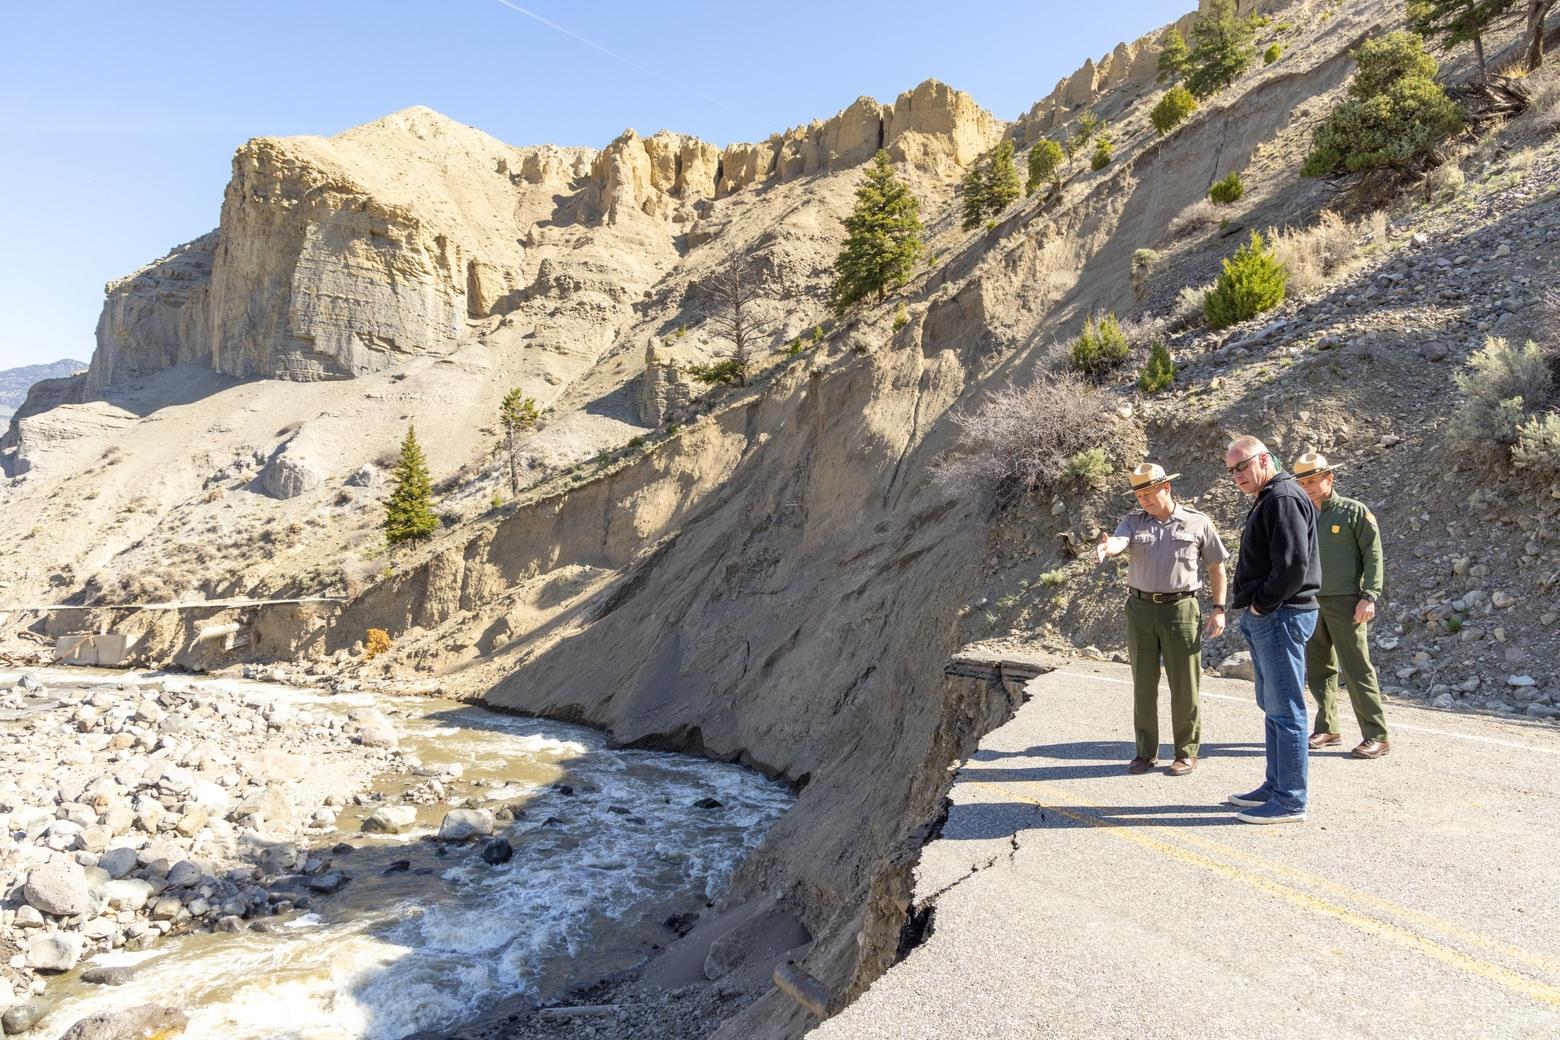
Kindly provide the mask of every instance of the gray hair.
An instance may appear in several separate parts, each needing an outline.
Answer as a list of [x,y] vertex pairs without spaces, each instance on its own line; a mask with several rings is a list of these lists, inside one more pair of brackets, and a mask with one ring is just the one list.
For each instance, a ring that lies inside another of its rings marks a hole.
[[1257,437],[1249,435],[1241,435],[1232,440],[1228,446],[1226,454],[1239,448],[1251,457],[1268,452],[1266,445]]

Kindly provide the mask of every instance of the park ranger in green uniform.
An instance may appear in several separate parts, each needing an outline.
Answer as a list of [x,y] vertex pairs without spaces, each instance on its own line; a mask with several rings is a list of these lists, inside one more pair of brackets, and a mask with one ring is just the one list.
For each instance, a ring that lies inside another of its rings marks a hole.
[[1202,629],[1197,597],[1205,566],[1213,604],[1205,632],[1211,639],[1221,634],[1225,626],[1226,550],[1209,516],[1173,498],[1170,482],[1180,474],[1167,475],[1157,464],[1143,463],[1128,476],[1140,509],[1124,517],[1113,536],[1103,536],[1095,549],[1096,563],[1129,550],[1128,577],[1129,592],[1125,607],[1127,642],[1133,677],[1136,755],[1127,767],[1130,773],[1144,773],[1154,765],[1159,749],[1158,692],[1162,661],[1170,688],[1175,760],[1166,772],[1179,777],[1195,769],[1200,740],[1199,687]]
[[1318,597],[1321,617],[1307,646],[1306,672],[1310,689],[1318,704],[1317,723],[1308,743],[1312,750],[1340,744],[1337,701],[1339,664],[1364,740],[1351,751],[1356,758],[1378,759],[1390,751],[1380,690],[1368,646],[1368,622],[1375,616],[1376,603],[1383,591],[1384,572],[1381,540],[1375,516],[1362,502],[1334,493],[1334,472],[1325,456],[1314,452],[1302,455],[1294,464],[1293,474],[1318,511],[1318,538],[1322,569],[1322,585]]

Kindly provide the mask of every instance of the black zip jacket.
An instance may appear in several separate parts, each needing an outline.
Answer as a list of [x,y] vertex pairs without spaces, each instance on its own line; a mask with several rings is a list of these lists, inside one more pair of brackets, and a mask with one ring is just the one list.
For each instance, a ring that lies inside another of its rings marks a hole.
[[1254,606],[1259,613],[1268,614],[1282,606],[1300,609],[1316,609],[1321,580],[1316,510],[1290,473],[1281,470],[1259,491],[1242,530],[1239,557],[1234,574],[1231,607],[1237,608]]

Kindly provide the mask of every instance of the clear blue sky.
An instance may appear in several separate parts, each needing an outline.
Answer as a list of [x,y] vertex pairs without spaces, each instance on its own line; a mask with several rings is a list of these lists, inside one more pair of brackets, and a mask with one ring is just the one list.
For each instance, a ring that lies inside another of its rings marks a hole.
[[0,276],[0,368],[70,357],[89,359],[104,284],[215,226],[232,152],[257,135],[332,134],[410,105],[427,105],[515,145],[542,143],[603,146],[627,126],[647,134],[664,127],[723,144],[754,139],[836,112],[862,94],[886,100],[932,76],[967,92],[1002,119],[1014,119],[1081,63],[1190,11],[1196,0],[1097,0],[1091,3],[1010,0],[976,3],[840,0],[604,2],[531,0],[286,0],[0,0],[0,188],[8,231]]

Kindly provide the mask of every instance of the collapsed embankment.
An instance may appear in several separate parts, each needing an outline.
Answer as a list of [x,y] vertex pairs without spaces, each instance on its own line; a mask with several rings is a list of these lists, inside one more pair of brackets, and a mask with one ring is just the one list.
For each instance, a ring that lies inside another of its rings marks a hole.
[[[926,483],[927,431],[965,389],[965,363],[955,354],[901,350],[868,359],[845,354],[827,374],[796,364],[750,398],[697,422],[635,463],[557,498],[531,504],[466,543],[445,547],[405,574],[380,584],[350,605],[325,639],[331,651],[380,626],[405,645],[400,652],[447,672],[445,681],[494,705],[603,726],[615,740],[739,760],[798,785],[798,802],[736,876],[727,902],[767,901],[798,918],[815,940],[801,966],[841,1002],[866,987],[898,954],[910,895],[909,872],[927,826],[940,812],[948,766],[1011,710],[1005,694],[943,679],[942,666],[958,644],[958,611],[985,544],[985,528],[958,502]],[[721,1035],[795,1036],[807,1023],[801,1009],[775,992],[727,1024]]]

